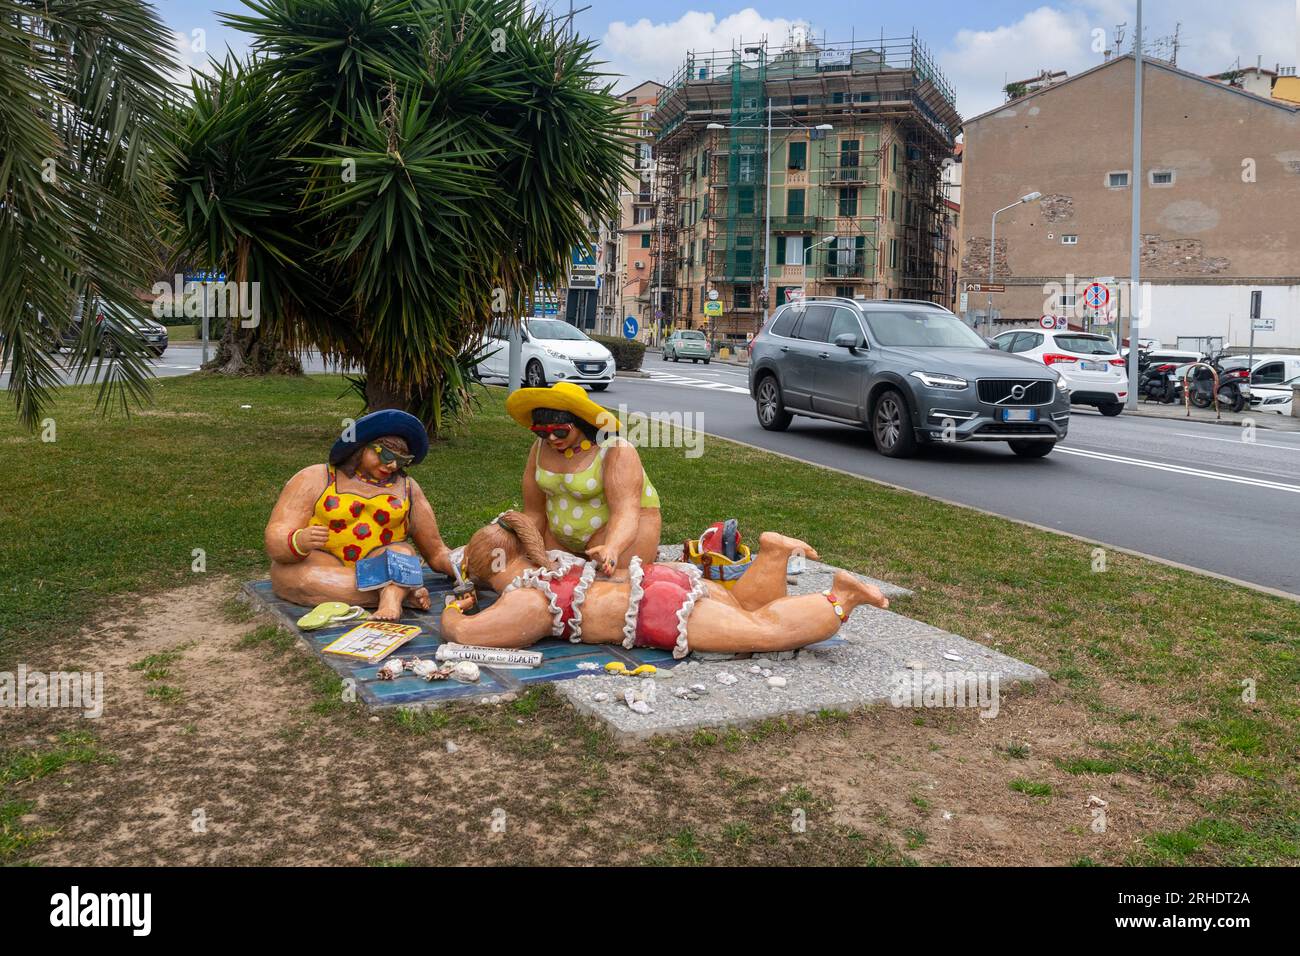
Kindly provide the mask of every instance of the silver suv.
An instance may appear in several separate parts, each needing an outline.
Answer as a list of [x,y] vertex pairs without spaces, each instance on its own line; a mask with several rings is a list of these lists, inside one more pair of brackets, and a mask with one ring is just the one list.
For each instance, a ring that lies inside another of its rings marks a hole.
[[781,307],[753,340],[748,385],[763,429],[784,431],[796,414],[869,428],[882,455],[906,458],[925,442],[1005,441],[1018,456],[1043,457],[1067,434],[1070,414],[1069,387],[1060,374],[1038,362],[996,350],[947,309],[927,301],[812,297]]

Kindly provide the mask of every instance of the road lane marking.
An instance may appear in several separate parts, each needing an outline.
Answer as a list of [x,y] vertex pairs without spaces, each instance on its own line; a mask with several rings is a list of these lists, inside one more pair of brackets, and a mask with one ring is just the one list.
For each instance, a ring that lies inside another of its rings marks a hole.
[[1232,439],[1214,437],[1194,434],[1192,433],[1172,433],[1184,437],[1191,437],[1201,440],[1206,440],[1226,442],[1244,446],[1255,446],[1275,448],[1296,451],[1300,451],[1300,446],[1285,445],[1272,443],[1262,442],[1256,440],[1248,442],[1240,438]]
[[648,372],[651,381],[663,384],[742,394],[748,396],[748,389],[726,383],[685,377],[675,373],[652,370]]
[[1300,485],[1293,485],[1192,468],[1184,466],[1161,463],[1074,448],[1057,447],[1057,453],[1091,458],[1097,460],[1149,468],[1182,475],[1249,485],[1257,487],[1300,494]]

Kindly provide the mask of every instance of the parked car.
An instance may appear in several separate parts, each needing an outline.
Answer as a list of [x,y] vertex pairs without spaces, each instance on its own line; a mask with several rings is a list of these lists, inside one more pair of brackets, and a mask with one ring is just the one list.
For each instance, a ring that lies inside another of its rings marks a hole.
[[1069,385],[1061,374],[1039,362],[995,350],[951,312],[931,302],[908,300],[869,300],[817,296],[781,306],[753,342],[748,384],[762,428],[784,431],[796,415],[818,418],[869,428],[882,455],[906,457],[924,442],[1005,441],[1018,456],[1043,457],[1067,434],[1070,414]]
[[[169,335],[167,327],[151,320],[134,317],[126,317],[112,314],[105,306],[101,299],[95,298],[92,304],[96,324],[103,326],[103,333],[126,331],[138,339],[155,357],[161,357],[169,346]],[[78,302],[72,322],[63,329],[57,348],[74,348],[82,336],[82,305]],[[111,338],[101,334],[95,354],[113,355],[118,351]]]
[[[542,387],[562,381],[588,385],[595,391],[604,391],[615,378],[615,360],[607,348],[591,339],[581,330],[561,319],[533,317],[522,319],[522,372],[525,385],[529,387]],[[484,344],[487,354],[476,368],[477,377],[509,380],[509,324],[502,319],[492,324]]]
[[683,358],[696,362],[702,361],[706,364],[710,363],[711,354],[708,342],[703,332],[694,330],[674,330],[664,343],[662,355],[663,361],[679,362]]
[[1042,362],[1060,373],[1069,383],[1071,404],[1094,406],[1105,416],[1118,416],[1123,409],[1128,391],[1128,382],[1124,359],[1117,351],[1112,340],[1102,335],[1065,330],[1018,329],[999,334],[993,341],[995,348]]
[[1281,383],[1251,386],[1250,404],[1253,411],[1267,412],[1290,416],[1293,409],[1293,387],[1300,384],[1300,374]]
[[[1157,347],[1148,350],[1140,348],[1140,356],[1146,361],[1152,364],[1168,364],[1179,366],[1203,360],[1204,354],[1198,351],[1186,350],[1174,350]],[[1120,355],[1127,363],[1128,351],[1126,348]]]

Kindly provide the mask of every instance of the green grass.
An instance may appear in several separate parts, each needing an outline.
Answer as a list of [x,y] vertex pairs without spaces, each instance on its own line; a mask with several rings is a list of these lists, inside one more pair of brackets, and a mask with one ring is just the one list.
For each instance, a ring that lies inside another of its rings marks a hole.
[[[736,516],[751,538],[767,527],[808,539],[825,560],[912,588],[916,595],[894,602],[900,612],[991,645],[1045,669],[1087,712],[1109,743],[1103,759],[1068,760],[1057,767],[1063,773],[1130,772],[1195,802],[1205,819],[1232,825],[1198,839],[1193,859],[1210,862],[1247,858],[1276,863],[1300,863],[1293,839],[1275,823],[1300,814],[1293,757],[1300,745],[1300,604],[1111,551],[1105,573],[1091,573],[1091,545],[708,437],[702,458],[686,459],[679,448],[641,449],[642,458],[664,502],[663,541],[680,541],[721,516]],[[207,571],[240,581],[265,575],[262,526],[285,480],[305,465],[321,462],[342,421],[360,412],[341,377],[239,379],[193,376],[155,382],[155,403],[132,417],[103,419],[94,411],[92,388],[62,388],[54,412],[58,441],[46,444],[7,421],[0,425],[0,445],[10,468],[0,469],[0,500],[23,500],[31,505],[5,514],[9,540],[42,542],[40,548],[0,549],[0,669],[11,669],[52,633],[75,633],[111,606],[130,607],[143,595],[194,582],[193,549],[205,551]],[[436,445],[414,474],[433,504],[445,539],[457,543],[520,499],[519,478],[530,437],[503,414],[501,389],[491,389],[472,422]],[[273,629],[257,629],[243,643],[249,652],[281,654],[308,677],[318,715],[345,708],[338,676],[305,655],[286,654],[294,638]],[[800,733],[834,733],[837,716],[769,722],[733,735],[705,732],[690,745],[731,751]],[[150,693],[166,700],[173,660],[136,663]],[[1201,797],[1197,783],[1214,778],[1237,782],[1230,798]],[[526,695],[501,712],[510,728],[533,706]],[[593,754],[610,745],[596,730],[580,730]],[[1015,761],[1029,754],[1014,742],[1000,751]],[[1244,678],[1254,681],[1258,699],[1242,701]],[[1148,852],[1176,856],[1174,848],[1153,845]],[[231,605],[232,620],[248,611]]]
[[55,745],[44,749],[26,748],[0,751],[0,865],[8,865],[19,861],[42,840],[55,832],[47,827],[29,827],[20,819],[35,809],[34,801],[13,798],[9,791],[16,786],[39,780],[73,765],[107,764],[116,763],[116,757],[101,750],[94,734],[87,731],[66,731],[58,734]]
[[1054,788],[1048,783],[1031,781],[1018,778],[1011,781],[1009,785],[1011,790],[1030,796],[1039,797],[1051,797]]

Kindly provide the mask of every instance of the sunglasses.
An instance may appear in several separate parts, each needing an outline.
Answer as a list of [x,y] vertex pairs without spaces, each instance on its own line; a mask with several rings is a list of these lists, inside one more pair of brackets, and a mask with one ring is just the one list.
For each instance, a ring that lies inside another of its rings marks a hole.
[[534,425],[530,426],[530,430],[534,433],[543,436],[549,435],[561,440],[567,438],[571,432],[574,426],[567,424],[554,424],[550,425]]
[[370,449],[375,452],[384,465],[396,463],[403,468],[410,466],[413,462],[415,456],[411,455],[403,455],[395,452],[377,443],[369,446]]

